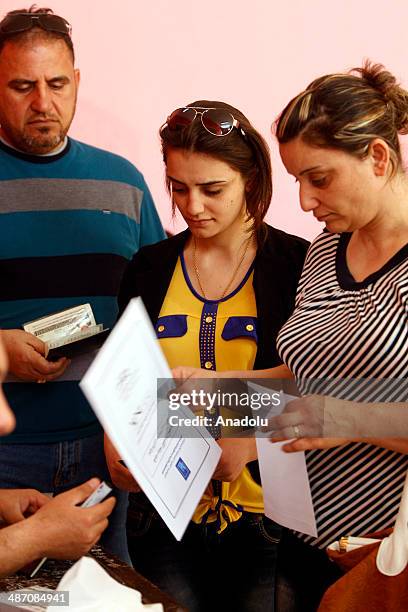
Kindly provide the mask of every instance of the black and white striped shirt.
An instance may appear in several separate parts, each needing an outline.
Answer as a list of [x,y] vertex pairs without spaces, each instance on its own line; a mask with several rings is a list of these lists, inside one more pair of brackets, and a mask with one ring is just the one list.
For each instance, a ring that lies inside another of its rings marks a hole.
[[[307,393],[324,392],[324,382],[340,381],[337,397],[356,399],[347,389],[346,379],[392,379],[387,387],[387,401],[403,401],[400,392],[408,375],[408,244],[379,270],[361,282],[356,282],[347,268],[346,250],[351,234],[337,234],[323,233],[314,241],[309,250],[299,285],[295,311],[279,333],[277,344],[281,357],[294,374]],[[306,456],[319,537],[301,536],[306,542],[323,547],[343,535],[358,535],[392,526],[397,512],[408,463],[408,456],[364,443],[351,443],[343,446],[325,450],[307,451]],[[369,399],[380,401],[384,399],[378,395]]]

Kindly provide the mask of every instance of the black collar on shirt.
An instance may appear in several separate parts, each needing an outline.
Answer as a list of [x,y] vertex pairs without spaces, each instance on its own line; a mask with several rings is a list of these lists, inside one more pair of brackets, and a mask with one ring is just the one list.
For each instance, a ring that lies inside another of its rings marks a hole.
[[69,151],[71,147],[71,141],[69,137],[66,144],[66,145],[60,152],[53,155],[36,155],[23,152],[8,146],[5,142],[0,141],[0,150],[2,150],[8,154],[19,159],[33,163],[42,164],[46,164],[54,162],[60,159],[66,155]]

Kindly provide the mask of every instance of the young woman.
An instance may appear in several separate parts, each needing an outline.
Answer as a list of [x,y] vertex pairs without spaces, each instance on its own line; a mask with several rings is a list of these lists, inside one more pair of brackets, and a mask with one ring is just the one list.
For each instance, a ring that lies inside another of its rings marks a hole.
[[[174,209],[180,211],[189,228],[166,241],[141,249],[130,265],[124,279],[120,299],[122,309],[133,296],[142,295],[162,348],[171,367],[186,365],[213,371],[274,368],[276,376],[288,376],[288,369],[282,365],[275,348],[276,335],[293,310],[295,292],[307,246],[305,241],[268,226],[263,222],[272,194],[271,168],[268,148],[263,139],[240,111],[222,102],[198,101],[171,113],[160,132],[167,183]],[[227,610],[258,611],[273,610],[274,576],[279,527],[263,515],[263,501],[256,461],[256,448],[254,438],[230,439],[218,439],[223,452],[212,481],[200,503],[181,543],[177,543],[140,494],[134,496],[129,531],[134,567],[192,610]],[[113,479],[123,488],[136,489],[108,442],[107,453]]]

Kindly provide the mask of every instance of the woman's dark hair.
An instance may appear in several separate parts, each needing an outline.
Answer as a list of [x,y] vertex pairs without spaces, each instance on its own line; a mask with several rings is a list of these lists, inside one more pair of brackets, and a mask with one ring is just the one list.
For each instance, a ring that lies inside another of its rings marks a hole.
[[[272,177],[270,155],[268,146],[263,138],[240,111],[226,103],[218,101],[199,100],[187,105],[193,107],[226,109],[239,123],[239,128],[233,128],[231,132],[224,136],[215,136],[208,132],[203,126],[198,116],[189,126],[181,129],[171,129],[165,125],[160,131],[164,164],[167,164],[167,156],[169,149],[179,149],[206,154],[222,161],[241,174],[243,178],[247,180],[246,205],[248,215],[253,221],[253,227],[260,240],[264,237],[265,231],[263,220],[270,204],[272,193]],[[169,182],[166,178],[167,189],[170,190]]]
[[315,146],[339,149],[363,159],[373,139],[381,137],[390,147],[392,170],[393,175],[401,166],[401,154],[398,134],[408,134],[408,92],[401,88],[393,75],[380,64],[372,64],[368,59],[361,68],[355,68],[345,74],[331,74],[316,79],[302,92],[290,101],[276,121],[275,130],[279,143],[286,143],[299,136],[307,143]]

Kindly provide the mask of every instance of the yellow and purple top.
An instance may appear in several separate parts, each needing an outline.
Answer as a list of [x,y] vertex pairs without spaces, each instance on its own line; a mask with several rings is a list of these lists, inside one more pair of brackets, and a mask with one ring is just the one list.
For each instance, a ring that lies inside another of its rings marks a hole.
[[[219,371],[253,369],[257,348],[257,311],[253,283],[253,266],[251,266],[241,283],[233,292],[219,300],[209,300],[199,295],[193,287],[188,275],[182,254],[178,260],[156,324],[156,334],[170,367],[185,365]],[[252,477],[249,470],[246,466],[239,477],[233,482],[222,482],[220,487],[211,483],[204,494],[193,517],[193,521],[197,523],[218,521],[220,533],[229,523],[239,519],[243,511],[258,513],[264,513],[262,488]]]

